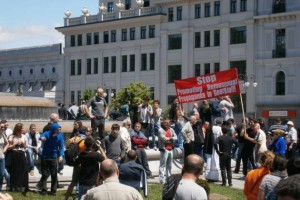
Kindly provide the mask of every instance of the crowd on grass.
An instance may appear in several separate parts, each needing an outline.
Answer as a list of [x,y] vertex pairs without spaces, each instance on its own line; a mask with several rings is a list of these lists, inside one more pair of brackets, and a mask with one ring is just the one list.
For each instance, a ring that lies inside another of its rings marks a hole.
[[[29,176],[34,176],[34,167],[38,168],[41,178],[36,187],[42,195],[55,195],[59,184],[57,173],[62,173],[64,163],[73,167],[72,179],[66,192],[65,199],[69,199],[75,187],[77,198],[85,200],[96,199],[143,199],[139,191],[143,190],[146,195],[147,179],[154,178],[148,163],[147,151],[159,152],[159,181],[163,186],[162,199],[186,200],[209,199],[209,188],[206,181],[222,181],[221,186],[232,186],[232,180],[231,161],[235,160],[235,169],[232,173],[239,173],[242,162],[242,175],[240,179],[245,181],[244,194],[248,200],[278,199],[297,199],[299,195],[300,183],[299,131],[296,130],[293,120],[283,124],[280,119],[276,119],[274,124],[267,128],[263,119],[243,118],[239,124],[234,118],[233,113],[234,105],[229,96],[211,100],[204,100],[201,104],[195,103],[191,111],[185,112],[182,105],[175,99],[169,110],[168,117],[162,117],[162,109],[157,99],[150,106],[150,98],[146,97],[142,103],[131,105],[129,101],[122,108],[122,126],[117,123],[112,123],[109,134],[105,133],[105,123],[108,116],[108,105],[104,97],[104,92],[103,88],[97,88],[96,95],[88,102],[78,106],[74,103],[68,109],[64,108],[64,104],[60,104],[58,112],[50,114],[50,121],[44,128],[42,133],[38,133],[35,124],[26,127],[21,123],[17,123],[13,129],[8,128],[8,123],[5,119],[1,121],[0,140],[0,190],[2,190],[3,177],[6,181],[6,190],[21,192],[25,195],[29,190]],[[72,118],[74,121],[72,134],[65,143],[59,120]],[[172,174],[172,165],[175,152],[183,155],[183,165],[181,174]],[[91,120],[91,127],[83,126],[82,120]],[[51,176],[51,186],[49,192],[46,184],[49,176]],[[202,174],[206,180],[198,179]],[[27,133],[24,128],[29,128]]]

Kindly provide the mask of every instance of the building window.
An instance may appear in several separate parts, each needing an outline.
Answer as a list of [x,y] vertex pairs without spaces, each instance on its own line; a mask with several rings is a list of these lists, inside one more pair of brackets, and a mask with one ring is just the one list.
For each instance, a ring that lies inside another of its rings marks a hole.
[[109,41],[109,32],[107,31],[106,30],[103,34],[103,41],[104,43],[108,43]]
[[70,42],[71,47],[74,47],[75,45],[75,35],[71,35]]
[[275,35],[276,33],[276,39],[275,43],[276,41],[275,48],[277,49],[273,50],[273,58],[282,58],[286,57],[286,50],[285,43],[286,45],[285,37],[286,33],[285,29],[277,29]]
[[71,92],[71,98],[70,96],[71,102],[75,102],[75,91],[71,91],[70,94]]
[[130,40],[135,40],[135,28],[130,28]]
[[77,41],[78,39],[77,43],[78,41],[78,46],[82,46],[82,35],[80,33],[78,36],[77,34]]
[[220,30],[214,30],[214,46],[220,46]]
[[81,59],[78,59],[77,62],[77,75],[81,75],[81,69],[82,67],[81,63]]
[[[71,60],[70,70],[70,74],[71,76],[75,75],[75,60]],[[31,68],[31,70],[32,70],[32,69]]]
[[173,12],[174,12],[172,7],[170,8],[168,8],[168,20],[169,22],[173,22],[174,18],[173,20],[174,15]]
[[240,5],[240,12],[244,12],[247,11],[247,0],[241,0]]
[[149,7],[150,5],[150,0],[144,0],[144,6],[142,7]]
[[195,19],[201,18],[201,4],[195,4]]
[[246,43],[246,26],[241,26],[243,27],[235,27],[230,29],[230,44],[237,44]]
[[276,78],[276,95],[285,95],[285,76],[284,72],[280,71],[278,73],[277,71]]
[[147,69],[147,54],[145,53],[143,54],[141,54],[141,71],[146,71]]
[[177,21],[181,21],[182,19],[182,6],[178,6],[177,9]]
[[149,28],[149,38],[154,38],[155,36],[155,25],[150,25]]
[[170,50],[172,50],[181,49],[182,45],[182,39],[181,34],[171,34],[173,35],[169,35],[168,48]]
[[112,30],[111,33],[111,42],[116,42],[116,30]]
[[52,69],[52,73],[55,73],[56,72],[56,68],[54,66]]
[[81,105],[82,104],[81,100],[82,102],[81,95],[81,91],[77,91],[77,101],[78,105]]
[[130,71],[135,71],[135,55],[133,54],[131,55],[130,56]]
[[205,63],[204,66],[204,74],[210,74],[210,63]]
[[127,55],[123,55],[122,58],[122,72],[127,72]]
[[220,70],[220,63],[214,63],[214,72],[219,72]]
[[150,90],[150,99],[155,99],[155,87],[151,87],[149,88]]
[[200,48],[201,46],[201,33],[199,32],[195,32],[195,48]]
[[100,33],[96,32],[94,34],[94,44],[99,44],[99,34]]
[[181,65],[172,65],[168,66],[168,83],[174,83],[174,80],[180,80],[181,78]]
[[92,66],[91,59],[90,58],[86,60],[86,68],[87,66],[86,71],[87,69],[86,74],[91,74],[92,70],[92,68],[91,70]]
[[155,70],[155,53],[150,53],[150,70]]
[[125,10],[129,10],[131,7],[131,0],[125,0]]
[[44,68],[41,68],[41,74],[44,74],[45,71]]
[[204,34],[204,46],[206,47],[210,47],[210,31],[205,31]]
[[94,58],[94,74],[98,74],[98,58]]
[[146,39],[146,26],[142,26],[141,29],[141,39]]
[[205,17],[210,17],[210,3],[205,3]]
[[232,61],[230,62],[230,66],[231,70],[233,68],[237,68],[238,74],[240,74],[245,75],[246,73],[246,61],[244,60],[240,60],[242,61]]
[[194,75],[195,76],[200,76],[201,74],[201,65],[199,64],[195,64]]
[[215,3],[214,1],[214,16],[220,16],[220,1],[216,1]]
[[12,71],[10,69],[9,74],[10,77],[12,75]]
[[87,45],[91,45],[92,43],[92,34],[91,33],[87,33],[86,38],[86,43]]
[[122,41],[127,41],[127,29],[122,29]]
[[108,2],[107,5],[107,12],[113,12],[114,8],[114,6],[113,2]]
[[281,13],[286,11],[286,0],[273,0],[273,13]]
[[235,0],[230,0],[230,13],[236,13],[237,11],[237,1]]
[[21,77],[22,73],[22,70],[19,70],[19,74]]
[[109,73],[109,57],[104,57],[103,60],[103,73]]
[[[30,74],[33,74],[33,69],[30,69]],[[74,62],[74,66],[75,66],[75,60]],[[72,62],[72,61],[71,60],[71,62]],[[74,68],[74,69],[75,69],[76,68]],[[74,73],[74,75],[75,75],[75,74]]]
[[112,56],[111,59],[111,73],[115,73],[116,71],[116,56]]

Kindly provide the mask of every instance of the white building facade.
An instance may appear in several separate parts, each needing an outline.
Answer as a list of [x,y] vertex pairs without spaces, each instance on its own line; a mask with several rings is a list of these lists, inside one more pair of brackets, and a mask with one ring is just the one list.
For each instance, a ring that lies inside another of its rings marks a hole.
[[63,83],[64,73],[62,48],[62,44],[49,45],[5,50],[0,50],[0,92],[15,93],[21,93],[21,95],[28,96],[45,97],[57,102],[62,102],[64,99]]

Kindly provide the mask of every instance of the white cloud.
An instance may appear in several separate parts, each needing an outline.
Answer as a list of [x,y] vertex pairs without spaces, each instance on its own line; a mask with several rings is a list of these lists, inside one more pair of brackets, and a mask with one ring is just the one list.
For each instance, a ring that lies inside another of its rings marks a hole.
[[56,43],[61,43],[65,40],[64,39],[63,35],[57,31],[54,27],[51,27],[39,25],[29,25],[29,26],[1,27],[0,25],[0,49],[7,49],[14,48],[27,47],[41,45],[46,45]]

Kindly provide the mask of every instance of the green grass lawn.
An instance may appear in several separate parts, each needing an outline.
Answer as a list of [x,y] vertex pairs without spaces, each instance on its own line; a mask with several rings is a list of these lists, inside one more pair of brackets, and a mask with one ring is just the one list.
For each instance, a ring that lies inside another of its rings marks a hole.
[[[238,200],[242,200],[246,198],[243,194],[242,190],[235,189],[227,187],[223,187],[219,185],[214,184],[210,184],[211,192],[211,194],[217,194],[223,196],[227,198],[211,198],[214,200],[220,199],[225,200],[223,199]],[[28,192],[25,198],[21,193],[17,193],[9,192],[9,193],[13,198],[15,200],[21,200],[25,199],[32,200],[54,200],[52,199],[59,200],[63,200],[65,195],[65,191],[58,191],[58,192],[56,197],[52,196],[42,196],[36,192]],[[161,200],[162,189],[162,185],[158,184],[151,184],[153,185],[149,185],[149,195],[147,199],[152,200]],[[72,200],[71,197],[70,200]]]

